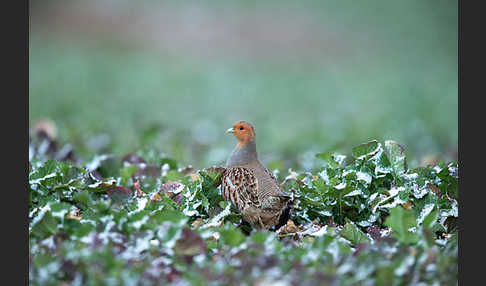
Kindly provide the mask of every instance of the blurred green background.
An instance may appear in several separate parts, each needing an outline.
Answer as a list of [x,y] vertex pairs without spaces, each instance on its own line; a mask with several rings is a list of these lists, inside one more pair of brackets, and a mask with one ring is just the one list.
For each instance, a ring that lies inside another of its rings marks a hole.
[[404,145],[412,165],[425,164],[429,157],[457,160],[458,130],[457,114],[458,72],[458,36],[457,1],[436,0],[378,1],[191,1],[51,1],[31,1],[29,43],[29,123],[31,127],[41,119],[48,118],[57,124],[59,142],[72,144],[76,152],[86,159],[97,153],[110,152],[120,155],[141,150],[153,149],[166,153],[183,164],[200,168],[223,162],[237,142],[225,132],[237,120],[247,120],[255,125],[258,148],[262,161],[274,168],[310,168],[316,164],[315,153],[334,150],[348,155],[353,146],[374,139],[392,139]]

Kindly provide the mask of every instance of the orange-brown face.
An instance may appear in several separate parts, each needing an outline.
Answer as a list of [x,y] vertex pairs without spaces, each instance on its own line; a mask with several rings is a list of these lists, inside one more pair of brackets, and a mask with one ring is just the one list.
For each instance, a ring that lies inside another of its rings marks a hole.
[[243,121],[239,121],[234,124],[232,128],[228,129],[227,132],[232,133],[237,138],[238,142],[238,143],[237,147],[241,147],[249,143],[253,138],[253,141],[256,137],[256,135],[253,127],[250,123]]

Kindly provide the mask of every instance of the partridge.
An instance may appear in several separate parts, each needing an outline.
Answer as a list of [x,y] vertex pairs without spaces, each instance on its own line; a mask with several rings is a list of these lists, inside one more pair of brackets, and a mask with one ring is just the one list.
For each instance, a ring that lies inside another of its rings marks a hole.
[[255,228],[267,230],[271,227],[278,224],[285,224],[281,221],[289,212],[289,206],[287,206],[290,199],[290,195],[281,190],[279,182],[267,168],[262,165],[258,158],[256,148],[256,136],[255,131],[252,125],[245,121],[238,121],[226,132],[234,134],[238,142],[228,159],[226,165],[226,169],[222,177],[221,188],[223,197],[227,200],[230,200],[242,215],[243,219]]

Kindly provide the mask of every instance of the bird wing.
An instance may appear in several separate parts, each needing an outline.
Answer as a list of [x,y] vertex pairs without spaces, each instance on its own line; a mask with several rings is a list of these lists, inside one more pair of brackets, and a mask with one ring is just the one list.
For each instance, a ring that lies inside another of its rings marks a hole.
[[272,181],[274,181],[277,186],[281,185],[280,184],[276,178],[273,174],[273,173],[268,170],[267,168],[263,167],[264,172],[270,177]]
[[280,184],[279,182],[273,174],[273,173],[268,170],[267,168],[263,167],[264,172],[269,176],[270,180],[274,182],[278,189],[276,195],[286,198],[290,199],[291,198],[290,194],[289,194],[285,192],[280,188]]
[[258,181],[252,170],[247,168],[241,167],[231,167],[227,168],[223,176],[223,182],[222,189],[223,197],[227,200],[231,200],[236,207],[241,210],[246,206],[249,205],[256,207],[260,207],[260,203],[258,193]]

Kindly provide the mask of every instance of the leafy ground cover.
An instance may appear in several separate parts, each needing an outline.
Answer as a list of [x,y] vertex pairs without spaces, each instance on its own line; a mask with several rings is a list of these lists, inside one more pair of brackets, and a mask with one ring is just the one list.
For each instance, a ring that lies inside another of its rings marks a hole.
[[45,133],[31,138],[29,149],[29,278],[31,285],[147,285],[162,284],[197,285],[316,285],[458,285],[458,230],[456,224],[458,217],[458,165],[454,162],[443,162],[409,170],[403,147],[393,141],[371,141],[352,148],[350,157],[331,152],[314,154],[321,163],[319,167],[310,171],[289,170],[286,174],[275,172],[285,190],[292,194],[293,209],[287,224],[278,230],[245,232],[240,216],[220,194],[218,182],[225,168],[216,166],[198,170],[182,165],[172,158],[157,152],[141,151],[123,156],[108,153],[95,156],[85,162],[76,157],[69,145],[60,146]]

